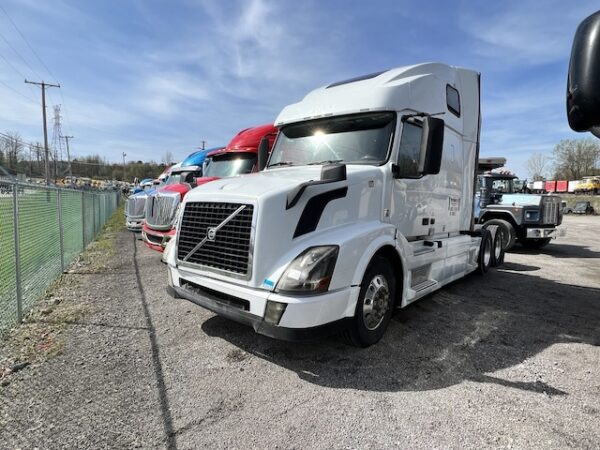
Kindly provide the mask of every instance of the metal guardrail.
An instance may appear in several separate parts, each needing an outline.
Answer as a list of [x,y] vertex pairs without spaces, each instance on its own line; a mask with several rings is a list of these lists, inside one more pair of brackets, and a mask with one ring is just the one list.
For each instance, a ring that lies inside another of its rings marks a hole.
[[29,311],[51,283],[60,275],[77,256],[96,236],[118,206],[120,198],[120,192],[92,192],[33,185],[7,181],[0,181],[0,335],[22,321],[23,315]]

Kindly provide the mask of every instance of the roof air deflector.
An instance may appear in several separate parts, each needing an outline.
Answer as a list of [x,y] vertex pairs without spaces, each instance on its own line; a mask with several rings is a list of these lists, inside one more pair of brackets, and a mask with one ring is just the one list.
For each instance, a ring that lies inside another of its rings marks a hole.
[[389,70],[384,70],[382,71],[376,72],[364,75],[341,81],[333,83],[325,87],[327,89],[338,86],[351,83],[370,79],[374,78],[388,71]]

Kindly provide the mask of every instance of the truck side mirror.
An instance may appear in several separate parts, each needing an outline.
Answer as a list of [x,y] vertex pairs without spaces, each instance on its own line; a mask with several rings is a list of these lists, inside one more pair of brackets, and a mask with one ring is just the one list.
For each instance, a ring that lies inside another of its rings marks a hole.
[[262,171],[266,166],[268,160],[269,150],[269,140],[267,136],[266,136],[261,139],[259,144],[258,151],[258,171]]
[[203,177],[211,161],[211,159],[210,158],[206,158],[203,162],[202,167],[202,171]]
[[600,10],[585,19],[577,28],[573,42],[568,75],[566,101],[569,126],[576,132],[589,131],[600,138]]
[[431,174],[438,174],[440,171],[443,149],[444,133],[445,124],[443,119],[428,116],[423,119],[420,157],[418,170],[420,174],[424,175]]

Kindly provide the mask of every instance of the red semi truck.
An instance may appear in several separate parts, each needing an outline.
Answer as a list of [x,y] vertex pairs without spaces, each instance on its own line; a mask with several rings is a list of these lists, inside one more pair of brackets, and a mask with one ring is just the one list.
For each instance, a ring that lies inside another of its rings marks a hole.
[[[257,171],[258,149],[261,140],[265,137],[269,139],[269,151],[272,147],[278,130],[272,124],[268,124],[242,130],[232,139],[226,147],[208,153],[202,177],[194,178],[194,187],[198,186],[217,179],[236,176]],[[176,233],[176,217],[179,206],[184,197],[193,188],[183,180],[177,183],[169,184],[158,190],[148,199],[146,210],[146,218],[142,232],[144,243],[150,248],[162,252],[167,244]]]

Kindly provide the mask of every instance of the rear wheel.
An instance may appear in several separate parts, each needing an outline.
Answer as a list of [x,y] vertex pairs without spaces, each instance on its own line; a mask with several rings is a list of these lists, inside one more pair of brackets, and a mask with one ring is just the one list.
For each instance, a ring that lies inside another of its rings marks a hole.
[[490,267],[491,267],[493,255],[492,240],[491,234],[489,230],[483,228],[481,236],[481,240],[478,258],[478,272],[482,275],[488,272]]
[[492,252],[491,267],[498,267],[503,264],[505,255],[504,246],[504,241],[505,239],[503,230],[500,226],[493,225],[486,228],[491,232],[492,242]]
[[365,347],[372,345],[379,341],[386,331],[394,309],[396,292],[396,278],[388,260],[380,256],[375,256],[369,265],[363,278],[352,324],[343,336],[348,342],[356,346]]
[[505,252],[510,250],[513,247],[516,240],[516,232],[512,224],[506,220],[500,219],[490,219],[484,223],[484,228],[494,225],[498,226],[502,231],[504,238],[504,248]]
[[522,245],[528,248],[537,249],[539,249],[547,245],[551,240],[551,238],[537,238],[533,239],[526,239],[521,241]]

